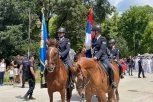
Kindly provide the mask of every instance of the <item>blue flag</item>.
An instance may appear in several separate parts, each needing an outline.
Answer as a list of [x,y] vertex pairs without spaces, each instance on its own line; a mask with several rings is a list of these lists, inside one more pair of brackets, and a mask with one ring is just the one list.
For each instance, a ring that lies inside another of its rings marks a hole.
[[46,52],[47,48],[46,41],[48,38],[47,28],[45,18],[43,13],[42,17],[42,21],[41,30],[41,36],[40,49],[40,68],[41,72],[44,70],[46,58]]

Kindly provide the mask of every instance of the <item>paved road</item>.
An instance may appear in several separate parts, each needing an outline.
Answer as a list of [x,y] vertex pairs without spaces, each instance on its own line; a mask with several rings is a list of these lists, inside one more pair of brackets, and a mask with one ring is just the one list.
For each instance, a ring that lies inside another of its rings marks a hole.
[[[120,98],[120,102],[153,102],[153,74],[147,74],[147,78],[137,78],[137,73],[134,73],[134,76],[130,77],[129,76],[125,76],[125,79],[122,79],[120,84],[119,87]],[[22,98],[28,89],[28,84],[27,87],[23,89],[18,85],[12,86],[6,85],[4,86],[0,86],[0,102],[24,102],[24,99]],[[38,86],[40,85],[36,85],[36,87],[34,91],[34,96],[36,99],[37,100],[27,101],[30,102],[49,102],[49,99],[48,94],[46,89],[42,89]],[[78,102],[80,98],[77,93],[75,89],[73,92],[73,96],[71,100],[71,102]],[[54,93],[54,102],[61,102],[59,93]],[[97,99],[94,97],[93,96],[92,102],[97,102]]]

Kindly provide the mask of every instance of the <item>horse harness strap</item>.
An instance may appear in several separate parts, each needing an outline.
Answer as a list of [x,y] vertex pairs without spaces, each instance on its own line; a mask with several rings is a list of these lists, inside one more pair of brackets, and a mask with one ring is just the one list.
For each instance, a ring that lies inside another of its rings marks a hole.
[[[87,86],[90,82],[90,80],[87,79],[84,75],[81,69],[80,70],[81,73],[79,74],[82,74],[83,78],[83,85],[76,88],[78,89],[82,88],[86,88]],[[88,80],[86,83],[85,84],[85,80]]]

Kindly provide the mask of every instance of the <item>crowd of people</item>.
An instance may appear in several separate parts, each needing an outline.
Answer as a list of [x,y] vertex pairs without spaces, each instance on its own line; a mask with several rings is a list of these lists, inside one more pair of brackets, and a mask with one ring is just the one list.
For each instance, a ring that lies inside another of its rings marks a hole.
[[35,99],[32,96],[33,91],[35,87],[35,80],[36,78],[34,66],[34,56],[30,55],[30,56],[25,55],[23,56],[17,55],[16,58],[11,60],[10,65],[9,63],[6,67],[5,59],[1,59],[0,66],[0,86],[3,86],[4,84],[4,76],[6,72],[9,78],[9,85],[14,85],[15,83],[20,84],[21,82],[21,88],[25,88],[25,82],[27,78],[28,80],[29,85],[29,89],[28,91],[25,95],[24,98],[27,99]]

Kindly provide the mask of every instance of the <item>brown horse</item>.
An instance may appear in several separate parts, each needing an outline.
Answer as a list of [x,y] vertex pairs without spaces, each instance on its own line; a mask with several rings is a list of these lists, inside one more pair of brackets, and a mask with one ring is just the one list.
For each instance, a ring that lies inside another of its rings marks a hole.
[[114,80],[117,84],[117,88],[115,89],[114,89],[110,86],[108,74],[101,68],[100,62],[95,61],[91,58],[87,58],[83,57],[74,65],[73,70],[77,76],[78,78],[79,83],[82,83],[79,85],[82,85],[82,88],[85,88],[85,95],[87,102],[91,102],[91,99],[93,95],[96,95],[98,99],[99,102],[106,102],[106,95],[104,94],[108,93],[108,100],[109,102],[118,101],[119,99],[118,89],[119,79],[120,81],[119,70],[117,64],[114,62],[111,63],[112,67],[114,71]]
[[57,41],[54,39],[49,39],[51,40],[47,41],[48,46],[47,53],[47,63],[46,68],[48,72],[47,73],[46,78],[48,89],[48,93],[50,98],[50,102],[53,102],[53,93],[57,91],[60,92],[61,96],[61,98],[62,102],[65,102],[65,95],[67,91],[67,102],[70,102],[71,97],[72,93],[72,89],[68,89],[67,86],[68,72],[65,67],[64,63],[62,61],[59,57],[58,46]]

